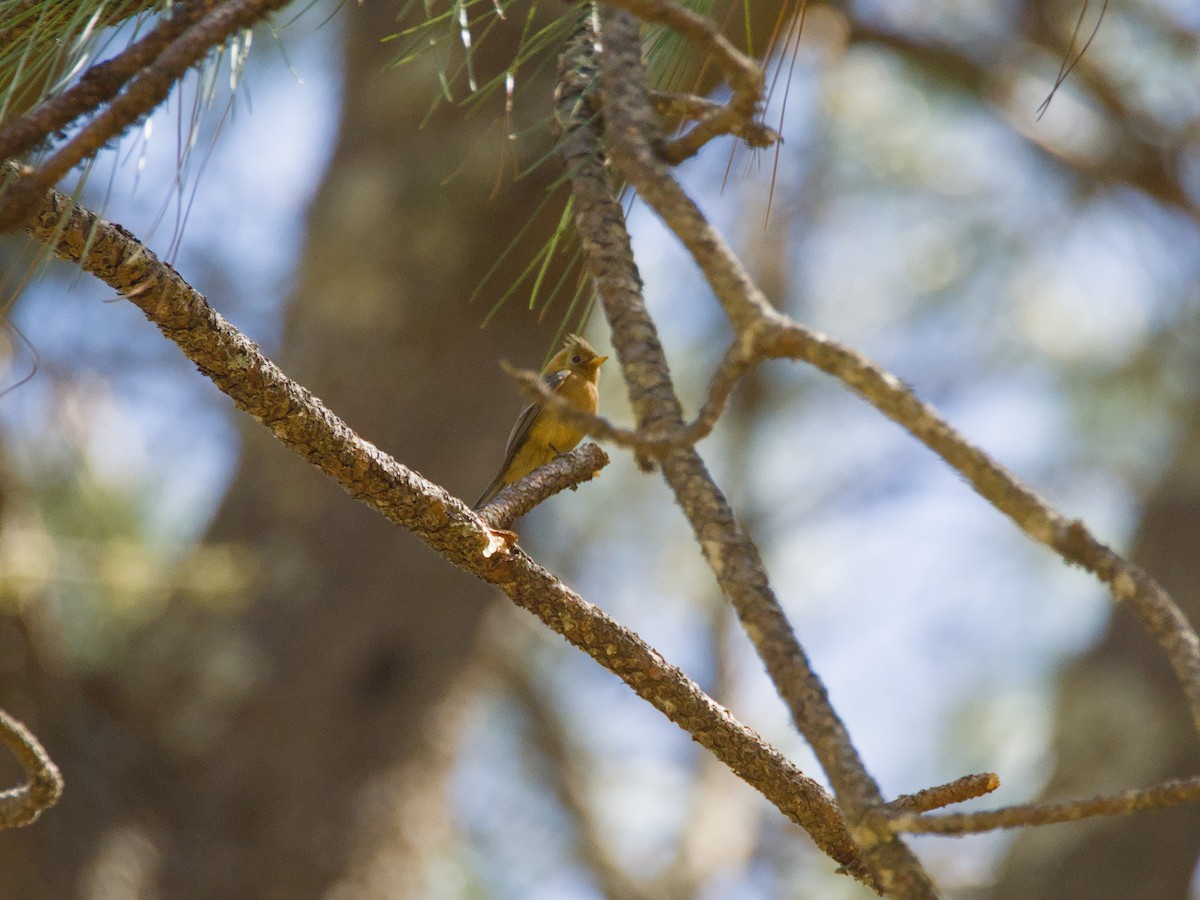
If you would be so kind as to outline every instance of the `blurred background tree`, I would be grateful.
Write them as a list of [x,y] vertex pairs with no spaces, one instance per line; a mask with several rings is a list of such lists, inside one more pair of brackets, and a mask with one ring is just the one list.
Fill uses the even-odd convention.
[[[230,410],[135,313],[64,268],[29,268],[30,247],[10,237],[2,245],[8,307],[0,508],[0,703],[37,731],[68,778],[65,798],[34,827],[0,835],[0,897],[863,897],[793,827],[603,672],[345,497]],[[1039,119],[1063,59],[1075,60],[1101,9],[1093,3],[807,4],[786,6],[714,4],[732,39],[768,57],[769,121],[786,137],[777,155],[714,144],[679,173],[781,308],[882,360],[999,459],[1156,573],[1196,621],[1197,432],[1198,18],[1189,3],[1131,0],[1107,4],[1097,35]],[[482,331],[477,327],[556,225],[561,209],[542,202],[560,171],[546,162],[553,65],[523,68],[511,122],[498,94],[471,113],[437,98],[441,72],[455,97],[470,96],[459,53],[447,43],[398,70],[395,34],[417,21],[396,3],[289,10],[215,61],[162,111],[91,168],[83,196],[167,255],[230,318],[368,439],[469,501],[491,477],[519,401],[497,359],[535,365],[566,316],[565,294],[541,317],[522,303],[529,279]],[[701,449],[757,539],[799,635],[887,794],[990,768],[1006,782],[990,805],[1038,795],[1080,796],[1200,771],[1184,708],[1154,649],[1089,579],[1028,543],[925,450],[828,380],[779,364],[741,386],[730,415]],[[599,482],[550,502],[521,527],[534,554],[655,646],[809,771],[816,768],[723,606],[665,489],[619,454]],[[1189,897],[1200,839],[1194,808],[1165,813],[960,840],[914,842],[939,884],[956,897]],[[716,306],[674,242],[634,204],[635,249],[684,395],[696,403],[728,337]],[[564,10],[515,5],[473,54],[480,83],[503,69],[524,40]],[[628,422],[621,385],[604,383],[606,414]],[[120,48],[143,23],[100,33],[100,53]],[[652,55],[667,82],[705,77]],[[554,255],[543,284],[558,283],[571,252]],[[488,274],[529,219],[523,242]],[[207,92],[218,98],[205,116],[192,109]],[[245,66],[232,94],[217,88]]]

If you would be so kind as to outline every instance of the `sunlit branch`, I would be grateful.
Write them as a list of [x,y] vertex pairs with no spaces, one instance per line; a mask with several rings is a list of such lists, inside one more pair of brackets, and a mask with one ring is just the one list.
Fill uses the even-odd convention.
[[887,810],[893,813],[921,813],[977,798],[998,789],[1000,785],[1000,778],[995,773],[983,773],[963,776],[951,782],[922,790],[910,795],[902,795],[887,804]]
[[[6,0],[4,7],[5,19],[0,26],[0,46],[11,47],[25,39],[30,31],[45,27],[44,11],[46,6],[45,0]],[[137,14],[145,11],[155,4],[155,0],[123,0],[123,2],[96,4],[100,11],[96,22],[103,27],[109,27]],[[67,4],[60,4],[65,12],[71,12]]]
[[[1055,550],[1063,559],[1083,566],[1109,585],[1115,597],[1131,604],[1145,626],[1164,649],[1187,696],[1195,728],[1200,732],[1200,644],[1192,627],[1172,599],[1153,579],[1096,539],[1082,522],[1064,517],[988,455],[961,436],[895,376],[853,350],[790,320],[771,307],[725,242],[675,180],[655,149],[659,142],[657,124],[639,80],[631,74],[632,61],[622,71],[608,64],[615,56],[613,30],[621,28],[620,15],[602,12],[604,51],[604,116],[610,141],[606,149],[619,171],[682,241],[704,273],[738,334],[745,364],[764,358],[787,358],[805,361],[841,380],[940,455],[968,479],[975,489],[1035,540]],[[1144,791],[1122,796],[1119,802],[1095,803],[1099,811],[1133,811],[1145,797]],[[849,810],[852,823],[857,816],[875,817],[869,805]],[[839,784],[834,772],[829,773],[837,791]],[[622,32],[619,39],[633,40]]]
[[645,202],[654,209],[685,246],[708,281],[734,327],[747,360],[759,355],[805,361],[842,381],[932,449],[969,480],[974,488],[1036,541],[1050,547],[1065,559],[1083,566],[1109,586],[1115,598],[1129,602],[1146,627],[1164,649],[1187,698],[1194,727],[1200,733],[1200,641],[1186,617],[1170,597],[1153,579],[1098,540],[1082,522],[1066,518],[986,453],[969,442],[895,376],[856,351],[785,317],[771,306],[728,245],[676,181],[667,165],[653,152],[658,126],[642,95],[624,99],[623,108],[606,106],[604,116],[624,115],[625,126],[612,131],[617,138],[608,149],[616,165]]
[[[691,523],[705,555],[795,721],[821,762],[863,851],[863,860],[875,881],[894,897],[935,897],[934,887],[909,849],[888,830],[868,827],[865,814],[884,803],[879,787],[866,768],[797,639],[772,590],[756,547],[740,528],[728,504],[692,448],[674,451],[663,459],[663,470]],[[658,127],[647,96],[637,23],[628,13],[601,5],[599,16],[606,149],[620,171],[641,194],[648,173],[637,164],[648,157],[674,186],[669,172],[653,151]],[[639,352],[639,333],[626,334],[625,340],[634,346],[621,353],[618,331],[623,322],[612,314],[614,339],[629,381],[642,376],[626,359]],[[627,320],[643,319],[641,333],[653,328],[639,294],[606,301],[601,288],[601,298],[606,304],[621,302],[635,311],[621,313]],[[749,308],[739,323],[748,329],[763,316]],[[669,424],[680,427],[678,403],[672,395]],[[661,348],[653,362],[666,368]],[[588,239],[582,220],[579,227],[586,246]],[[615,214],[604,224],[611,231]],[[669,376],[658,376],[670,387]]]

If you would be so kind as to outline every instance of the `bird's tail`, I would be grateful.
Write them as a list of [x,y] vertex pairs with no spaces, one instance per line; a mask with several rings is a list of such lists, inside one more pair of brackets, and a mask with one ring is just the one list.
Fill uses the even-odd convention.
[[475,503],[472,507],[472,511],[478,511],[490,502],[499,492],[504,486],[501,474],[497,476]]

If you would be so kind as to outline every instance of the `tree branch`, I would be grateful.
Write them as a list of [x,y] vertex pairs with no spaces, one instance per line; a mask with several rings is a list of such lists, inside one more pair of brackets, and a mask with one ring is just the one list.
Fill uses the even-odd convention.
[[910,795],[901,795],[886,805],[889,810],[898,813],[920,813],[973,799],[996,790],[1000,785],[1000,778],[995,773],[984,773],[964,776],[949,783],[925,789]]
[[756,119],[746,119],[731,111],[729,106],[696,95],[680,93],[667,93],[653,90],[649,92],[652,104],[660,116],[698,122],[697,127],[678,138],[666,141],[660,151],[664,159],[675,165],[694,155],[712,138],[727,133],[735,135],[750,147],[761,149],[774,145],[782,140],[779,133]]
[[1097,539],[1082,521],[1067,518],[981,449],[962,436],[931,407],[921,401],[900,379],[855,351],[801,325],[790,322],[783,326],[770,326],[758,336],[769,355],[805,361],[828,374],[833,375],[930,448],[967,479],[977,492],[1015,523],[1029,537],[1053,550],[1065,560],[1082,566],[1109,587],[1115,599],[1129,603],[1149,633],[1158,641],[1169,661],[1188,701],[1194,728],[1200,733],[1200,642],[1190,622],[1167,592],[1150,576]]
[[0,829],[20,827],[35,822],[44,810],[54,805],[62,793],[63,781],[58,769],[32,733],[20,722],[4,711],[0,709],[0,741],[10,749],[26,774],[27,785],[0,791]]
[[1200,777],[1165,782],[1149,788],[1127,791],[1085,800],[1029,804],[973,813],[948,813],[924,816],[909,812],[888,816],[892,829],[912,833],[937,834],[957,836],[1000,829],[1061,823],[1099,816],[1123,815],[1143,810],[1158,809],[1200,800]]
[[1190,623],[1168,594],[1151,577],[1098,540],[1082,522],[1065,517],[982,450],[970,443],[892,374],[859,353],[778,313],[768,302],[731,249],[653,151],[656,124],[643,99],[625,97],[621,107],[605,108],[606,116],[625,115],[628,121],[614,133],[621,138],[610,150],[623,175],[685,245],[710,284],[734,328],[745,360],[767,357],[802,360],[839,379],[936,452],[969,480],[973,487],[1034,540],[1054,550],[1067,561],[1081,565],[1109,586],[1115,599],[1127,601],[1166,653],[1186,696],[1195,729],[1200,733],[1200,641]]
[[[1195,728],[1200,732],[1200,644],[1190,623],[1159,584],[1095,538],[1081,521],[1067,519],[981,450],[966,441],[898,379],[858,353],[777,313],[768,303],[727,245],[678,185],[656,150],[660,141],[638,68],[641,59],[623,45],[634,45],[636,34],[620,15],[602,8],[605,118],[612,162],[683,242],[704,273],[735,329],[740,352],[739,365],[746,371],[763,358],[789,358],[805,361],[840,379],[949,462],[984,496],[1035,540],[1055,550],[1063,559],[1083,566],[1109,585],[1116,598],[1129,602],[1167,654],[1189,703]],[[823,758],[821,748],[814,745],[852,822],[879,819],[869,800],[873,782],[854,783],[855,772],[842,784]],[[1122,794],[1118,802],[1096,804],[1097,811],[1133,811],[1157,796],[1153,791]],[[647,438],[677,440],[684,436],[681,422],[668,420],[666,430],[656,431],[640,423],[640,434],[624,435],[630,445]],[[882,873],[868,855],[867,862],[878,878]],[[843,796],[845,787],[853,789],[857,796]],[[885,822],[880,832],[894,831]],[[613,0],[618,6],[629,6],[624,0]]]
[[117,95],[123,86],[141,69],[155,60],[164,49],[211,8],[215,0],[193,0],[174,5],[169,17],[165,18],[150,32],[116,56],[88,68],[75,84],[62,93],[49,98],[22,116],[6,123],[0,130],[0,160],[13,159],[30,150],[83,115],[92,112]]
[[755,122],[762,97],[763,73],[756,61],[741,53],[721,32],[711,18],[694,12],[670,0],[612,0],[612,5],[624,9],[642,21],[661,24],[678,33],[692,44],[699,53],[712,59],[725,76],[732,90],[732,96],[727,104],[714,104],[700,116],[697,125],[676,140],[659,139],[655,149],[663,160],[674,165],[691,157],[716,136],[731,133],[746,136],[752,146],[767,146],[779,139],[778,134]]
[[506,528],[548,498],[568,488],[573,490],[580,484],[598,476],[600,470],[609,464],[609,457],[598,445],[589,442],[540,467],[518,481],[503,488],[477,513],[490,527],[499,529]]

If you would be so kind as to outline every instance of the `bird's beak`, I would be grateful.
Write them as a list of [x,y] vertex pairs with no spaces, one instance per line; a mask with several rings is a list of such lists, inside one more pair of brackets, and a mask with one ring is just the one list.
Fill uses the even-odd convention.
[[591,365],[592,369],[598,369],[598,367],[610,358],[607,356],[600,356],[592,360]]

